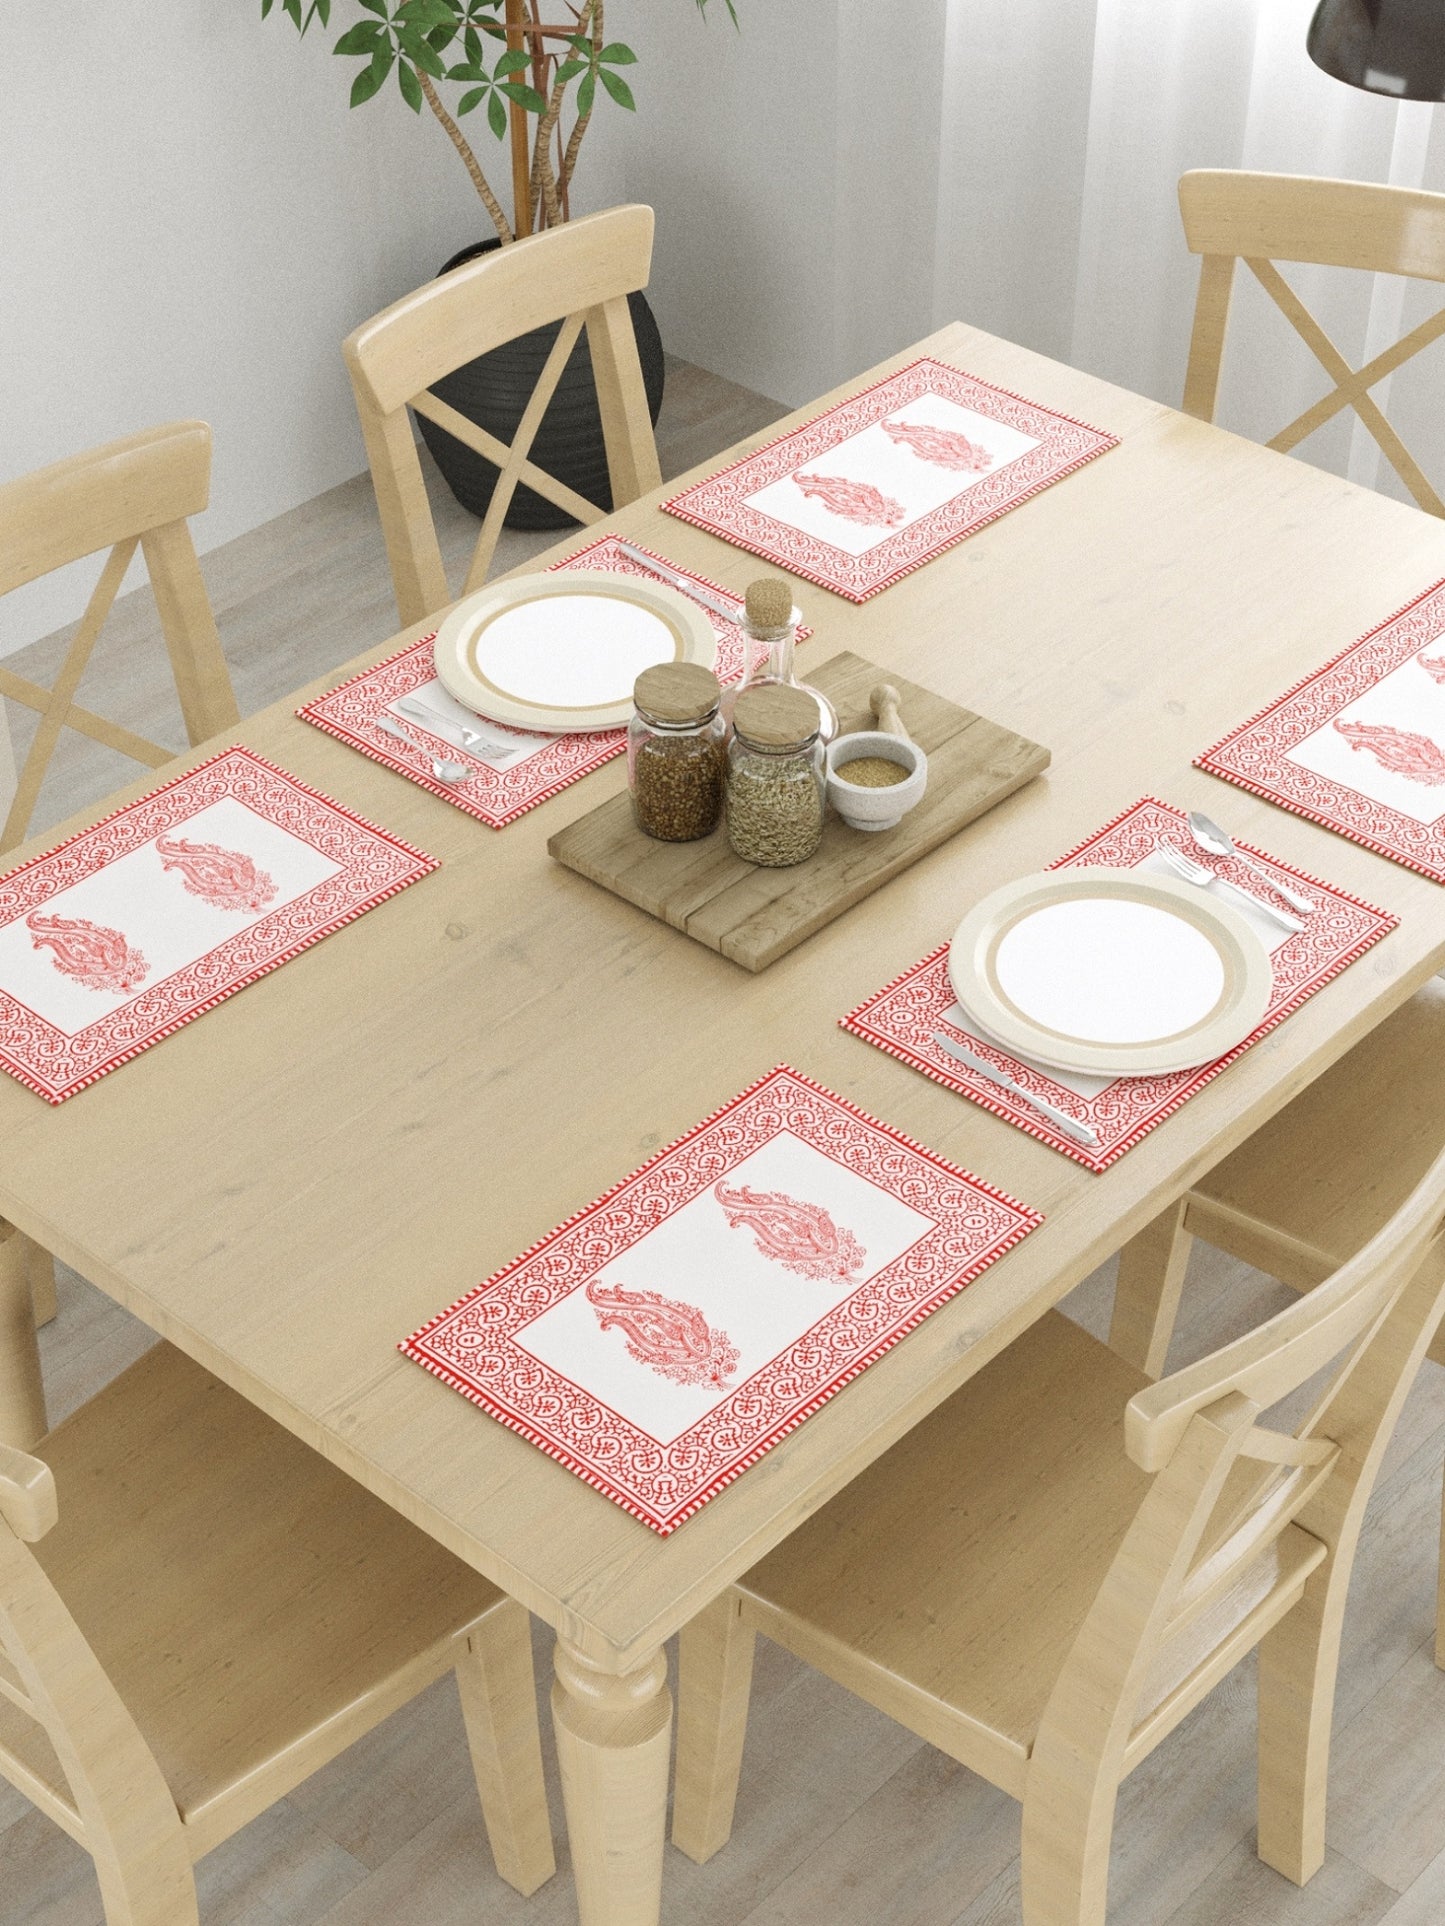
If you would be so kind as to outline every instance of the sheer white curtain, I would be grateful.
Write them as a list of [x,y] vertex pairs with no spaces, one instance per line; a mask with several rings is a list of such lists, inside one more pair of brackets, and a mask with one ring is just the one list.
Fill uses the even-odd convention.
[[[1198,263],[1184,247],[1174,192],[1179,173],[1192,166],[1221,166],[1331,175],[1445,190],[1445,132],[1434,107],[1370,96],[1325,77],[1308,60],[1303,46],[1313,0],[984,0],[942,0],[944,44],[931,319],[962,317],[1175,405],[1181,393]],[[1324,390],[1327,379],[1266,297],[1240,276],[1220,418],[1245,434],[1265,439]],[[1345,353],[1358,365],[1445,298],[1445,291],[1328,270],[1288,270]],[[1437,482],[1445,478],[1445,364],[1426,355],[1376,392]],[[1298,451],[1309,459],[1404,495],[1364,430],[1342,416]]]

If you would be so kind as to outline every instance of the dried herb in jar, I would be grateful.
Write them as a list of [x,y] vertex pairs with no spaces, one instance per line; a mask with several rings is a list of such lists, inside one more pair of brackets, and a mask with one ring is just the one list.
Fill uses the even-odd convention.
[[800,689],[773,684],[743,690],[734,709],[734,738],[729,751],[727,794],[728,833],[734,852],[745,861],[768,867],[786,867],[809,859],[820,845],[824,819],[824,789],[817,706],[811,695]]
[[628,731],[629,780],[636,823],[645,834],[664,841],[692,841],[710,834],[721,820],[726,766],[725,727],[719,715],[720,689],[716,676],[700,664],[673,662],[652,667],[638,676],[634,691],[636,712]]

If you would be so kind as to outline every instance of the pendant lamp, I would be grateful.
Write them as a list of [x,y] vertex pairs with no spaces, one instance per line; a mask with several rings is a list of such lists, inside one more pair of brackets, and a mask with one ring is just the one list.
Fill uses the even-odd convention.
[[1358,88],[1396,98],[1436,102],[1445,100],[1445,0],[1320,0],[1309,30],[1306,49],[1314,63],[1329,75]]

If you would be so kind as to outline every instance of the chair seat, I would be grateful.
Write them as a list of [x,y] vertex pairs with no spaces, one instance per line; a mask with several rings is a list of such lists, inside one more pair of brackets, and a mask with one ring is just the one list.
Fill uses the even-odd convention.
[[1445,1142],[1445,982],[1435,978],[1194,1187],[1184,1224],[1215,1244],[1300,1288],[1312,1287],[1377,1233],[1418,1182]]
[[[1104,1577],[1152,1482],[1124,1452],[1124,1406],[1152,1381],[1058,1312],[1048,1314],[739,1582],[760,1630],[1014,1795],[1021,1796],[1027,1763],[1049,1697]],[[1291,1525],[1271,1575],[1318,1562],[1320,1546]]]
[[186,1823],[222,1837],[236,1825],[251,1774],[290,1751],[298,1759],[297,1781],[311,1770],[308,1741],[323,1728],[327,1736],[314,1764],[340,1751],[352,1718],[361,1730],[376,1720],[378,1701],[404,1702],[456,1662],[455,1639],[503,1598],[493,1586],[182,1353],[161,1343],[36,1447],[56,1476],[60,1522],[34,1550],[156,1756]]

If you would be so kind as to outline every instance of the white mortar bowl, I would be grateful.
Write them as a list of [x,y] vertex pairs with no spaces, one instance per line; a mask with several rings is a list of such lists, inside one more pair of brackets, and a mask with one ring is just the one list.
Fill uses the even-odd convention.
[[[928,767],[926,754],[910,739],[881,731],[861,731],[836,738],[826,750],[827,798],[848,826],[868,833],[894,828],[925,793]],[[876,789],[846,782],[846,763],[863,757],[879,757],[898,763],[909,772],[901,782]]]

